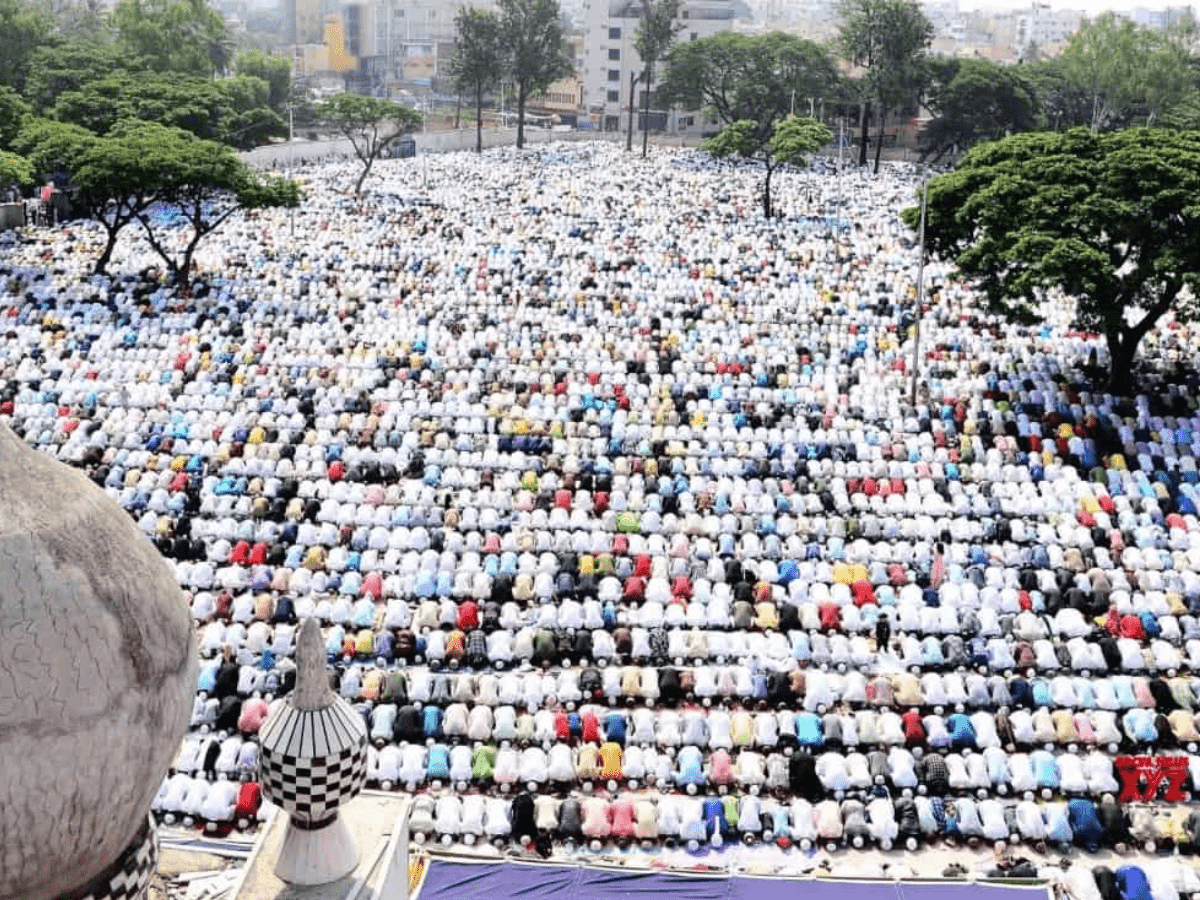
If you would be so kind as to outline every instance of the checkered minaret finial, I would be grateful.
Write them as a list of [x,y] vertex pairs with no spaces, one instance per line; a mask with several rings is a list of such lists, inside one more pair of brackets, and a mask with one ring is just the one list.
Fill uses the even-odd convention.
[[[296,653],[297,677],[294,693],[272,711],[260,730],[260,779],[264,795],[290,815],[289,831],[281,855],[281,867],[290,842],[301,843],[294,835],[302,832],[319,841],[317,834],[338,824],[338,808],[360,793],[366,778],[367,736],[365,724],[346,702],[335,695],[329,686],[320,629],[315,619],[305,619],[299,630]],[[333,874],[303,874],[309,884],[344,876],[344,871]],[[347,833],[338,838],[344,843],[349,840],[349,852],[354,859],[353,841]],[[302,876],[291,877],[281,874],[285,880],[300,881]],[[310,856],[317,851],[310,846],[303,855]]]

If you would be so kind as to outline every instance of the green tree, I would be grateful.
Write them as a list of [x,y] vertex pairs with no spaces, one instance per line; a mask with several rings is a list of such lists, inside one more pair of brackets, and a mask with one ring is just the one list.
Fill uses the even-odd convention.
[[[142,226],[149,246],[162,258],[177,287],[189,288],[193,273],[193,258],[200,243],[234,214],[245,209],[299,206],[299,186],[293,181],[259,175],[248,168],[228,145],[202,140],[188,132],[151,123],[122,123],[108,139],[123,148],[135,147],[143,151],[135,157],[125,149],[121,163],[114,163],[109,153],[98,159],[90,155],[76,176],[84,188],[97,178],[103,183],[107,170],[120,166],[116,174],[130,188],[141,178],[142,187],[134,196],[174,209],[186,223],[182,240],[169,238],[173,226],[160,224],[151,214],[150,205],[139,201],[134,216]],[[99,170],[92,172],[88,164],[93,162]]]
[[258,77],[240,76],[216,81],[192,76],[126,72],[94,81],[58,96],[50,114],[58,120],[83,126],[98,134],[105,134],[121,120],[134,119],[182,128],[204,139],[220,141],[241,149],[248,149],[286,132],[286,124],[269,105],[269,86]]
[[981,141],[998,139],[1008,134],[1034,130],[1038,124],[1037,98],[1021,67],[1008,67],[984,60],[943,59],[934,66],[934,80],[926,105],[935,116],[922,134],[925,144],[923,156],[939,159],[955,146],[965,150]]
[[667,56],[682,26],[677,20],[682,0],[643,0],[640,22],[635,35],[635,45],[643,66],[640,80],[643,86],[643,112],[642,121],[643,129],[642,156],[646,157],[648,152],[649,112],[651,93],[657,64]]
[[1040,125],[1052,131],[1068,130],[1075,127],[1091,125],[1092,103],[1087,90],[1073,80],[1065,70],[1062,58],[1058,56],[1021,67],[1021,71],[1034,90],[1040,113]]
[[223,17],[202,0],[118,0],[111,15],[119,44],[138,68],[146,68],[159,72],[179,73],[210,77],[225,72],[232,59],[232,43]]
[[495,12],[463,6],[455,17],[456,32],[454,53],[450,62],[450,72],[458,93],[468,93],[473,97],[476,127],[476,153],[482,153],[482,112],[484,91],[499,81],[504,71],[504,53],[501,43],[501,23]]
[[239,76],[251,77],[260,79],[268,85],[267,105],[277,113],[281,115],[285,113],[292,94],[292,73],[291,62],[284,56],[268,54],[259,50],[248,50],[239,54],[235,60],[234,67],[235,73]]
[[21,96],[9,87],[0,85],[0,150],[11,149],[18,134],[31,115],[31,109]]
[[39,118],[30,118],[25,124],[14,142],[15,149],[29,160],[34,169],[35,177],[48,177],[61,173],[70,173],[77,169],[83,156],[100,137],[80,126]]
[[1061,56],[1061,70],[1090,100],[1090,127],[1099,130],[1111,130],[1135,124],[1179,126],[1194,126],[1197,109],[1196,89],[1190,63],[1190,32],[1184,28],[1163,33],[1140,27],[1111,13],[1105,13],[1095,20],[1087,23],[1071,36]]
[[136,212],[158,199],[145,180],[146,174],[137,160],[149,149],[139,133],[121,135],[119,140],[101,137],[81,126],[43,119],[31,121],[21,132],[18,143],[30,160],[37,176],[47,177],[61,173],[68,174],[73,205],[104,228],[106,235],[105,245],[94,265],[94,273],[105,274],[121,231],[135,221]]
[[48,115],[61,94],[81,91],[90,84],[126,73],[129,69],[129,61],[124,50],[111,41],[91,36],[65,40],[57,45],[40,47],[30,56],[24,94],[39,115]]
[[831,98],[840,94],[840,76],[832,59],[825,49],[813,42],[780,32],[757,36],[722,32],[707,38],[678,44],[669,53],[667,67],[660,86],[660,94],[665,101],[687,109],[708,109],[726,126],[745,119],[755,123],[756,138],[764,147],[773,135],[775,122],[790,115],[793,96]]
[[317,115],[325,124],[348,139],[363,167],[354,187],[354,194],[361,194],[362,186],[374,163],[387,148],[421,124],[421,116],[411,108],[386,100],[354,94],[338,94],[324,101],[317,107]]
[[[1200,288],[1200,133],[1138,128],[1103,134],[1081,128],[1062,133],[1029,133],[974,147],[953,172],[930,181],[925,241],[932,251],[955,261],[962,275],[974,285],[993,310],[1021,323],[1038,321],[1046,300],[1060,292],[1074,299],[1076,324],[1104,336],[1109,354],[1109,390],[1120,395],[1134,392],[1134,365],[1139,342],[1169,310],[1183,321],[1197,317]],[[915,228],[920,211],[910,208],[903,213],[907,225]]]
[[718,135],[706,142],[705,147],[711,154],[719,158],[734,155],[763,162],[765,168],[762,197],[764,217],[769,218],[773,215],[771,199],[771,180],[773,172],[782,164],[805,165],[809,156],[832,140],[832,133],[825,125],[805,117],[789,116],[775,122],[769,140],[763,141],[758,123],[752,120],[740,120],[727,125]]
[[859,165],[867,165],[868,128],[871,106],[875,105],[879,116],[874,169],[878,173],[886,112],[903,104],[916,101],[928,79],[924,51],[933,34],[932,25],[915,0],[843,0],[841,7],[842,21],[838,41],[843,56],[850,64],[865,70],[861,80],[862,112]]
[[31,165],[25,157],[8,151],[0,150],[0,189],[5,189],[12,186],[23,186],[33,183],[33,170]]
[[506,48],[505,61],[506,74],[515,86],[517,106],[517,149],[524,147],[524,110],[529,98],[546,89],[555,81],[572,73],[574,68],[567,52],[559,0],[497,0],[500,18],[501,46]]
[[29,59],[36,49],[51,38],[52,20],[42,9],[24,0],[0,0],[0,85],[7,85],[19,91],[23,89]]

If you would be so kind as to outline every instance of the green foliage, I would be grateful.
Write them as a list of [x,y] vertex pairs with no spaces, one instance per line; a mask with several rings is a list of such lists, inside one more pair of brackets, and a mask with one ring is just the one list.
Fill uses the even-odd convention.
[[29,59],[36,49],[51,38],[52,20],[43,10],[25,0],[0,0],[0,85],[6,85],[20,91],[24,85]]
[[504,71],[504,51],[501,45],[501,22],[495,13],[471,7],[461,7],[456,17],[455,49],[449,65],[449,70],[457,90],[473,97],[476,123],[476,153],[482,152],[482,106],[484,92],[499,81]]
[[31,109],[21,96],[12,89],[6,86],[0,85],[0,150],[11,149],[18,133],[31,115]]
[[281,115],[285,112],[292,90],[292,71],[290,62],[285,56],[271,55],[259,50],[249,50],[239,54],[235,61],[234,70],[237,75],[260,79],[268,85],[267,105]]
[[1194,124],[1198,104],[1195,78],[1190,66],[1190,35],[1182,30],[1164,33],[1136,26],[1132,21],[1118,19],[1111,13],[1106,13],[1087,23],[1070,38],[1061,56],[1061,69],[1066,78],[1087,96],[1090,106],[1090,126],[1095,129],[1110,130],[1136,124]]
[[75,172],[85,156],[100,139],[97,135],[79,126],[46,119],[29,119],[15,139],[15,148],[25,156],[33,167],[35,176],[48,177],[61,172]]
[[222,141],[239,148],[249,148],[265,142],[270,137],[287,133],[282,117],[269,107],[269,85],[260,78],[246,76],[217,80],[178,75],[159,75],[151,73],[123,73],[88,83],[79,89],[59,94],[51,114],[61,121],[80,125],[98,134],[106,134],[119,121],[133,119],[184,129],[203,139]]
[[1066,71],[1061,56],[1037,62],[1020,69],[1034,90],[1040,110],[1039,123],[1042,127],[1057,131],[1091,124],[1092,104],[1086,89],[1073,81]]
[[939,158],[955,145],[964,150],[981,141],[1001,138],[1008,134],[1032,130],[1038,126],[1038,100],[1033,86],[1025,77],[1024,68],[1003,66],[984,60],[951,60],[939,60],[934,69],[934,79],[927,105],[934,117],[924,131],[925,155]]
[[573,68],[566,43],[561,11],[558,0],[498,0],[500,23],[501,45],[507,50],[504,56],[506,75],[516,86],[518,121],[517,147],[524,146],[524,111],[527,100],[548,87],[555,81],[572,74]]
[[807,117],[788,116],[773,124],[770,135],[764,139],[760,123],[750,119],[743,119],[732,122],[719,133],[704,144],[705,149],[718,159],[734,155],[763,162],[766,170],[763,191],[763,214],[769,218],[772,214],[770,187],[772,173],[779,164],[805,165],[809,155],[828,144],[832,139],[832,133],[825,125]]
[[716,135],[704,142],[703,148],[716,158],[723,158],[735,155],[745,158],[754,158],[767,147],[758,137],[758,124],[750,119],[742,119],[729,124]]
[[[883,130],[884,117],[888,111],[916,101],[928,82],[929,72],[924,53],[927,44],[933,36],[933,27],[915,0],[843,0],[841,7],[842,22],[837,43],[844,58],[852,65],[865,70],[858,82],[864,107],[859,164],[866,164],[867,126],[866,108],[873,103],[879,114],[879,132]],[[877,145],[875,169],[879,167],[881,140]]]
[[[954,171],[930,181],[925,240],[932,251],[953,260],[995,311],[1022,323],[1039,319],[1043,300],[1058,291],[1075,298],[1077,324],[1104,335],[1110,351],[1110,389],[1123,394],[1131,388],[1134,357],[1140,340],[1168,310],[1185,321],[1200,315],[1200,240],[1200,133],[1138,128],[1103,134],[1080,128],[1063,133],[1028,133],[975,147]],[[905,223],[915,229],[919,210],[905,210]]]
[[355,94],[344,93],[332,96],[317,106],[317,115],[320,120],[349,140],[363,168],[354,188],[354,193],[360,193],[364,182],[374,162],[387,147],[419,126],[422,120],[420,114],[408,107],[386,100]]
[[88,84],[128,72],[129,61],[121,48],[112,42],[90,36],[65,41],[55,46],[41,46],[30,56],[24,94],[38,114],[48,114],[61,94],[81,91]]
[[836,97],[840,88],[840,77],[832,59],[824,48],[810,41],[780,32],[757,36],[722,32],[710,37],[677,45],[670,52],[660,91],[665,100],[687,109],[709,108],[726,126],[744,120],[754,122],[756,141],[765,145],[773,133],[775,122],[789,115],[792,96],[825,98]]
[[[199,243],[239,209],[272,206],[293,206],[299,204],[299,191],[294,182],[264,178],[249,170],[228,145],[202,140],[187,131],[149,122],[125,121],[85,152],[72,176],[72,183],[111,230],[106,256],[111,253],[119,229],[135,220],[141,224],[148,242],[164,262],[178,285],[190,284],[192,259]],[[173,205],[189,223],[190,233],[181,251],[146,214],[153,203]]]
[[232,46],[224,20],[221,15],[202,0],[118,0],[111,15],[119,44],[137,68],[147,68],[155,71],[207,76],[224,73],[231,61]]
[[0,150],[0,188],[16,185],[27,185],[33,183],[34,177],[33,169],[28,160],[21,156],[11,152]]
[[822,123],[806,117],[790,116],[777,123],[769,147],[770,154],[781,163],[797,166],[806,165],[809,157],[832,141],[833,135],[829,128]]

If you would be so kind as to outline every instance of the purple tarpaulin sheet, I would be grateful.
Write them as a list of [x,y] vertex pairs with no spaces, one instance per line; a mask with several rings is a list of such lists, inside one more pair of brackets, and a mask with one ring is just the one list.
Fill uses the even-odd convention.
[[503,900],[540,897],[568,900],[609,900],[660,897],[675,900],[795,900],[803,893],[816,893],[808,900],[1014,900],[1043,900],[1047,895],[1046,887],[1020,887],[960,882],[913,882],[849,881],[678,874],[629,870],[559,866],[543,864],[451,862],[433,859],[418,896],[420,900]]

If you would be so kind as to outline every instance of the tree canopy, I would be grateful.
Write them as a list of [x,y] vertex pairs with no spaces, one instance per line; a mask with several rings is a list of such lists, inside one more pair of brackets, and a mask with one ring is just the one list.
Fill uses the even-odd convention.
[[240,76],[260,79],[268,85],[266,104],[281,116],[285,113],[292,94],[292,73],[290,60],[283,56],[269,54],[259,50],[247,50],[239,54],[234,62],[234,72]]
[[0,150],[11,149],[16,138],[21,129],[31,114],[31,109],[21,96],[9,87],[0,85]]
[[0,85],[6,85],[18,90],[23,88],[29,60],[33,53],[49,39],[53,23],[49,16],[33,4],[19,0],[0,0]]
[[518,122],[517,147],[524,147],[524,111],[528,99],[549,87],[555,81],[572,73],[574,68],[568,53],[559,0],[497,0],[500,19],[501,46],[507,49],[504,56],[506,76],[515,86]]
[[286,133],[286,123],[269,105],[270,86],[259,77],[241,76],[216,80],[180,75],[162,75],[151,73],[122,73],[87,83],[78,89],[58,95],[50,114],[58,120],[83,126],[99,134],[107,133],[119,120],[136,119],[184,129],[203,139],[220,141],[242,149],[247,149]]
[[927,81],[928,69],[925,63],[925,49],[933,34],[933,27],[915,0],[843,0],[840,9],[842,20],[837,42],[843,56],[850,64],[864,71],[859,83],[863,107],[862,111],[859,165],[866,165],[870,106],[874,103],[878,116],[878,137],[876,142],[875,171],[879,168],[883,129],[887,112],[904,104],[916,102]]
[[160,72],[186,73],[198,76],[210,76],[224,73],[232,60],[232,43],[223,17],[203,0],[118,0],[111,15],[118,43],[138,67]]
[[764,147],[773,134],[775,122],[789,115],[793,92],[800,97],[835,97],[839,90],[840,76],[829,53],[817,43],[780,32],[757,36],[722,32],[707,38],[678,44],[669,53],[660,93],[669,101],[688,109],[707,108],[725,125],[747,120],[754,123],[756,138]]
[[32,167],[27,159],[12,152],[0,150],[0,188],[5,188],[14,185],[26,185],[32,183],[34,177]]
[[1038,101],[1036,93],[1021,67],[1003,66],[984,60],[941,59],[932,64],[933,82],[926,104],[934,117],[924,131],[924,156],[936,160],[956,146],[964,150],[982,141],[998,139],[1008,134],[1034,130],[1038,125]]
[[770,218],[773,214],[770,189],[772,174],[780,164],[805,165],[809,155],[828,144],[833,139],[830,130],[823,124],[808,118],[789,116],[774,123],[771,134],[767,140],[762,139],[759,124],[753,120],[746,119],[733,122],[705,144],[705,149],[718,158],[734,155],[763,162],[765,168],[762,199],[764,216]]
[[113,42],[94,35],[88,35],[59,42],[52,46],[41,46],[30,55],[24,91],[24,95],[39,114],[48,115],[61,94],[79,92],[92,83],[118,76],[130,71],[130,61],[122,49]]
[[462,93],[469,93],[474,101],[476,128],[476,153],[482,153],[482,110],[484,92],[499,81],[504,71],[504,53],[501,43],[501,24],[497,15],[492,11],[463,6],[455,18],[456,29],[455,48],[449,66],[456,88]]
[[[1074,298],[1078,326],[1102,335],[1108,346],[1111,391],[1130,394],[1134,386],[1134,362],[1140,341],[1168,311],[1185,320],[1197,317],[1200,281],[1200,133],[1140,127],[1105,134],[1082,128],[1060,133],[1027,133],[976,146],[953,171],[930,181],[925,241],[932,251],[956,262],[963,276],[976,286],[993,310],[1021,323],[1039,320],[1045,300],[1061,293]],[[906,224],[916,228],[918,209],[904,211]]]
[[1061,56],[1060,65],[1062,73],[1086,95],[1090,108],[1090,126],[1095,129],[1110,130],[1136,124],[1178,126],[1195,124],[1200,107],[1197,97],[1196,78],[1190,62],[1190,31],[1183,28],[1162,32],[1140,27],[1109,12],[1085,24],[1071,36]]
[[[67,174],[73,202],[104,227],[108,238],[94,266],[97,273],[106,271],[121,231],[135,222],[141,224],[153,249],[161,256],[178,285],[189,284],[193,254],[200,242],[238,209],[297,205],[300,196],[295,182],[259,176],[243,164],[230,146],[200,139],[188,131],[151,122],[124,120],[103,137],[77,125],[37,118],[26,125],[16,142],[37,174]],[[150,210],[172,210],[176,222],[191,229],[183,242],[165,237],[168,228]]]
[[356,155],[363,167],[354,187],[354,193],[358,194],[375,161],[396,141],[413,131],[422,121],[420,114],[408,107],[386,100],[354,94],[338,94],[322,102],[317,109],[319,119],[349,140]]

